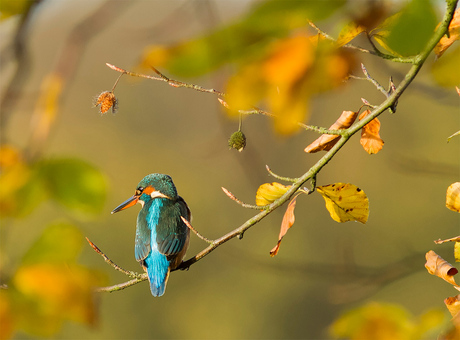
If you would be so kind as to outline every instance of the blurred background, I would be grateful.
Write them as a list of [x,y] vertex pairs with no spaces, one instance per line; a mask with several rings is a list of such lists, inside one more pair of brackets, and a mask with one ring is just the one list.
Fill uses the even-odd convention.
[[[284,238],[276,258],[268,255],[277,240],[285,205],[246,232],[242,240],[232,239],[186,271],[173,271],[164,297],[152,298],[146,281],[119,292],[80,295],[91,302],[60,314],[59,302],[41,307],[39,298],[21,297],[35,290],[41,293],[49,288],[51,297],[60,287],[52,276],[35,273],[29,268],[46,262],[49,249],[58,248],[59,268],[92,277],[85,281],[101,285],[113,285],[130,279],[106,264],[82,238],[87,237],[122,268],[142,272],[134,257],[134,235],[138,206],[111,216],[110,211],[133,194],[137,184],[147,173],[171,174],[179,193],[192,209],[194,227],[203,235],[213,240],[240,226],[258,211],[245,209],[227,198],[220,188],[225,187],[244,202],[253,203],[258,186],[276,180],[267,173],[265,164],[282,177],[301,177],[323,154],[307,154],[302,150],[319,135],[299,130],[281,134],[271,118],[259,115],[245,116],[242,127],[248,141],[244,151],[229,150],[228,139],[238,128],[238,118],[228,114],[215,95],[169,86],[163,82],[123,76],[115,89],[119,111],[101,114],[92,101],[103,91],[110,91],[119,74],[107,67],[105,63],[155,76],[155,72],[141,66],[155,59],[154,67],[174,79],[225,92],[228,80],[261,56],[270,43],[302,31],[315,35],[304,14],[290,18],[293,8],[271,1],[273,21],[261,23],[256,18],[271,9],[264,1],[181,1],[141,0],[131,1],[46,0],[33,2],[12,2],[26,6],[7,12],[9,1],[3,1],[0,29],[2,118],[1,123],[2,158],[0,283],[10,288],[0,290],[0,313],[5,337],[24,339],[40,336],[68,339],[188,338],[192,339],[273,338],[331,339],[330,325],[346,311],[373,302],[399,305],[410,321],[435,308],[447,321],[450,317],[442,301],[456,292],[451,285],[428,274],[424,267],[425,253],[431,249],[453,263],[453,245],[435,245],[432,240],[454,237],[459,233],[459,216],[445,207],[445,189],[459,178],[460,138],[446,139],[459,129],[459,100],[454,87],[433,73],[433,55],[399,101],[396,114],[385,113],[379,117],[384,148],[376,155],[368,155],[355,135],[318,175],[317,184],[352,183],[364,190],[370,201],[370,218],[365,225],[354,222],[339,224],[331,219],[319,194],[298,197],[295,224]],[[370,82],[352,79],[310,95],[304,123],[328,128],[344,110],[358,110],[364,98],[376,106],[385,99]],[[335,38],[348,22],[374,16],[374,27],[407,4],[395,1],[305,1],[315,23]],[[389,62],[374,56],[354,52],[349,62],[350,73],[361,77],[360,62],[365,64],[370,74],[386,88],[390,75],[398,86],[410,65]],[[210,42],[199,38],[214,34],[214,43],[204,46],[209,55],[223,55],[200,68],[198,59],[180,61],[180,48],[186,41]],[[244,34],[230,29],[260,25],[274,30],[260,28],[266,43],[236,50],[232,38]],[[207,246],[192,234],[187,259]],[[75,306],[78,287],[55,299]],[[445,9],[442,1],[432,3],[435,22],[440,22]],[[359,35],[352,43],[370,49],[367,39]],[[441,58],[455,58],[455,46]],[[34,311],[28,320],[22,308]],[[34,278],[44,277],[35,287]],[[54,326],[40,326],[51,320]]]

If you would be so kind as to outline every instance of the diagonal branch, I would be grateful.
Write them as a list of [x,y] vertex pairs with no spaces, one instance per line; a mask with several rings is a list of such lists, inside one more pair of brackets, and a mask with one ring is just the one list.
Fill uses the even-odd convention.
[[[339,140],[334,146],[305,173],[294,182],[285,194],[267,206],[261,207],[263,210],[245,222],[237,228],[210,243],[207,247],[197,254],[184,262],[177,268],[183,270],[188,268],[208,255],[217,248],[228,241],[236,237],[242,238],[245,231],[249,229],[261,221],[272,212],[291,199],[291,197],[309,180],[311,180],[314,188],[314,183],[316,176],[321,170],[347,142],[350,138],[372,120],[395,105],[400,97],[415,78],[429,55],[441,38],[448,30],[449,23],[452,19],[458,0],[447,0],[447,10],[441,23],[423,51],[413,59],[414,62],[403,80],[386,99],[386,100],[372,110],[372,112],[356,124],[343,131]],[[99,291],[113,291],[125,288],[144,280],[144,275],[135,279],[115,286],[100,288]],[[169,78],[157,77],[149,77],[152,79],[157,79],[170,82]],[[192,86],[183,86],[194,88],[201,88],[194,85]]]

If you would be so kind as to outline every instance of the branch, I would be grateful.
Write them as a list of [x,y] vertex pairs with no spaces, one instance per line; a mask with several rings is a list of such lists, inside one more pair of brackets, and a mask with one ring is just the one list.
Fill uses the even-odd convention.
[[212,89],[205,88],[199,85],[191,84],[186,83],[168,78],[155,68],[153,66],[152,68],[158,75],[158,77],[154,76],[151,76],[134,72],[128,71],[111,64],[107,63],[106,64],[108,67],[114,70],[130,76],[162,81],[167,83],[171,86],[178,88],[182,87],[192,89],[201,92],[215,94],[224,98],[225,94],[219,91]]
[[[458,0],[447,0],[447,10],[441,23],[423,51],[418,55],[413,58],[413,64],[400,84],[389,95],[386,100],[372,110],[372,112],[356,124],[347,129],[340,131],[341,138],[334,146],[305,173],[294,182],[284,195],[279,198],[269,205],[258,208],[263,210],[232,231],[213,241],[207,240],[211,244],[196,255],[185,261],[175,270],[179,269],[183,270],[188,268],[208,255],[217,248],[228,241],[236,237],[242,238],[245,231],[249,229],[262,220],[272,212],[291,199],[292,196],[309,180],[311,180],[313,190],[316,182],[316,176],[321,170],[347,142],[354,134],[361,130],[364,126],[387,110],[394,106],[400,97],[415,78],[429,55],[441,38],[448,30],[449,23],[452,19]],[[158,72],[161,77],[154,77],[136,74],[120,69],[115,66],[108,64],[113,69],[131,75],[164,81],[175,87],[185,87],[194,89],[203,92],[209,92],[224,96],[221,92],[211,89],[205,89],[197,85],[192,85],[171,80]],[[145,280],[146,275],[144,274],[135,279],[115,286],[100,288],[99,291],[111,291],[120,290]],[[111,261],[103,254],[104,259],[113,266]],[[244,203],[238,200],[230,193],[233,196],[235,201]]]
[[[359,47],[349,43],[342,46],[341,47],[350,49],[369,54],[388,60],[395,62],[406,63],[414,63],[415,59],[414,57],[400,57],[387,54],[383,53],[379,50],[378,50],[368,34],[367,34],[370,43],[374,50],[370,50]],[[337,40],[327,34],[320,29],[313,23],[309,21],[310,26],[314,28],[317,32],[325,38],[334,42]]]
[[[93,249],[104,258],[105,262],[112,266],[115,269],[123,273],[128,276],[139,280],[140,279],[144,277],[144,276],[145,275],[136,273],[137,272],[129,271],[125,270],[116,264],[105,255],[97,246],[86,237],[87,242],[88,242]],[[141,280],[141,281],[145,280],[146,276],[145,278]]]

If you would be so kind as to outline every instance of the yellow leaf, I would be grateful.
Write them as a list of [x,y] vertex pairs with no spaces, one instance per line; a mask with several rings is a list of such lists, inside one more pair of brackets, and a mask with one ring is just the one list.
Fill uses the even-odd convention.
[[330,214],[332,219],[338,222],[357,221],[362,223],[366,223],[369,215],[369,202],[365,193],[353,184],[336,183],[317,187],[317,191],[322,195],[326,203],[326,207]]
[[446,194],[446,207],[453,211],[460,212],[460,182],[458,182],[451,184],[448,188]]
[[390,304],[385,304],[373,302],[346,312],[337,319],[332,325],[329,332],[335,337],[340,338],[345,338],[355,340],[369,339],[378,340],[402,340],[411,339],[414,331],[415,327],[412,317],[407,311],[398,305]]
[[260,186],[257,191],[256,196],[256,205],[261,206],[267,205],[272,203],[286,193],[291,186],[285,186],[276,182],[271,183],[266,183]]
[[46,263],[39,263],[20,267],[13,279],[14,286],[31,304],[25,308],[34,308],[39,317],[45,317],[55,321],[58,324],[65,319],[91,324],[95,323],[96,306],[93,297],[93,289],[99,282],[99,278],[91,271],[81,266],[68,264],[65,266]]
[[337,43],[339,47],[340,47],[346,44],[352,40],[358,35],[366,30],[363,26],[357,24],[357,23],[353,21],[349,23],[341,30],[337,39]]
[[460,262],[460,241],[456,241],[458,242],[455,242],[454,251],[454,255],[456,262]]
[[226,93],[227,93],[226,100],[230,114],[239,117],[237,110],[246,110],[257,104],[265,95],[266,89],[266,85],[261,77],[260,65],[254,64],[250,64],[240,69],[238,73],[230,78],[227,84]]
[[430,250],[430,251],[426,253],[426,260],[425,267],[430,274],[437,276],[452,284],[453,285],[459,287],[455,281],[454,277],[458,272],[458,270],[438,255],[434,251]]

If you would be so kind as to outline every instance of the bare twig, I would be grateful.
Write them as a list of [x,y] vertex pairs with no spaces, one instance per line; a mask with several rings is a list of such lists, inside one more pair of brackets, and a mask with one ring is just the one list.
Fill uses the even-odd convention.
[[222,92],[212,89],[205,88],[199,85],[190,84],[168,78],[152,66],[152,69],[160,76],[156,77],[138,73],[125,70],[114,65],[107,63],[106,64],[108,67],[116,71],[121,72],[130,76],[143,78],[162,81],[167,83],[171,86],[178,88],[181,87],[193,89],[200,92],[215,94],[219,96],[226,96]]
[[447,239],[442,240],[440,239],[433,241],[437,244],[441,244],[447,242],[460,242],[460,236],[456,236],[458,237],[455,237]]
[[196,234],[199,238],[208,243],[211,244],[213,243],[213,241],[203,236],[193,227],[192,226],[188,220],[182,216],[181,217],[182,220],[190,230]]
[[143,275],[132,271],[128,271],[122,268],[116,264],[110,259],[92,242],[86,237],[87,242],[88,242],[93,249],[104,258],[105,262],[112,266],[115,269],[130,277],[138,279],[139,279],[144,276]]
[[280,176],[276,174],[272,171],[268,165],[266,165],[266,169],[269,173],[272,176],[280,180],[290,182],[295,182],[299,179],[295,178],[291,178]]
[[221,188],[226,195],[231,199],[242,206],[242,207],[247,208],[258,210],[262,210],[269,207],[269,205],[261,206],[248,204],[236,198],[235,195],[230,192],[230,191],[223,187],[221,187]]

